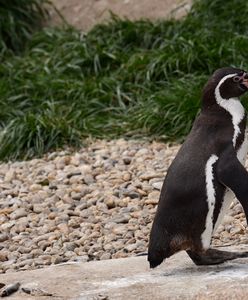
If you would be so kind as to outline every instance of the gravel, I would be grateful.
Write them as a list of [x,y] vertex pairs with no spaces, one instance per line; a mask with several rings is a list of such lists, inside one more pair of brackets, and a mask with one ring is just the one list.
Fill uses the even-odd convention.
[[[99,260],[131,256],[147,251],[147,247],[149,234],[164,177],[169,166],[179,149],[179,145],[172,145],[160,143],[119,139],[112,141],[96,141],[77,152],[65,151],[50,153],[40,159],[35,159],[28,161],[4,163],[0,165],[0,273],[39,268],[51,264],[57,264],[69,261],[80,261]],[[218,246],[244,243],[248,243],[248,238],[246,234],[246,221],[241,205],[234,201],[228,214],[219,228],[213,239],[213,245]]]

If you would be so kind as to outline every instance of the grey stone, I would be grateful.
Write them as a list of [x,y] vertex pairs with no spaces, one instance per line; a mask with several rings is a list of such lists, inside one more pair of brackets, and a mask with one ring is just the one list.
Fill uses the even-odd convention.
[[44,211],[44,209],[42,205],[37,203],[36,203],[34,204],[33,205],[33,211],[36,213],[40,213]]
[[107,197],[104,201],[104,202],[107,206],[109,209],[114,208],[116,205],[116,199],[117,199],[119,198],[112,196]]
[[16,250],[22,254],[26,253],[30,253],[31,251],[31,249],[23,246],[21,246]]
[[132,159],[131,157],[125,156],[127,157],[123,157],[123,161],[125,165],[129,165],[131,163]]
[[53,256],[51,260],[52,263],[55,264],[59,264],[64,262],[66,260],[61,256],[55,255],[57,256]]
[[8,240],[9,239],[9,235],[5,233],[1,233],[3,234],[0,234],[0,242],[4,242]]
[[67,251],[74,251],[74,250],[77,246],[77,244],[73,242],[67,242],[69,243],[65,243],[64,246]]
[[113,218],[108,221],[119,224],[120,223],[128,223],[128,222],[130,219],[130,215],[124,214],[126,215],[117,215]]
[[132,252],[133,251],[137,248],[137,244],[135,242],[134,244],[130,244],[125,246],[124,249],[128,251],[128,252]]
[[71,194],[71,198],[74,200],[79,200],[77,201],[81,200],[82,196],[82,194],[80,193],[72,192]]
[[66,251],[64,254],[65,257],[70,259],[71,258],[75,256],[75,253],[72,251]]
[[100,256],[100,260],[104,260],[109,259],[111,258],[111,254],[109,253],[105,253]]
[[15,220],[20,218],[23,217],[27,216],[28,213],[25,208],[19,208],[15,210],[15,211],[10,214],[10,218],[12,219],[16,219]]
[[163,178],[164,176],[164,174],[163,173],[155,172],[149,172],[142,174],[139,178],[142,180],[149,180],[155,178]]
[[161,190],[163,183],[162,181],[158,181],[160,182],[156,182],[152,183],[152,186],[154,189]]

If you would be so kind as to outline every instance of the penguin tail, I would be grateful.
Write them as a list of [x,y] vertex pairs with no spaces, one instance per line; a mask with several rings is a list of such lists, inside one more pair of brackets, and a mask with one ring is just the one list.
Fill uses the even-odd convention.
[[148,259],[150,266],[150,268],[154,268],[158,266],[162,263],[164,259],[168,258],[170,256],[166,250],[164,249],[159,248],[155,249],[152,249],[148,251]]
[[149,245],[148,250],[148,259],[150,266],[150,268],[154,268],[161,264],[163,260],[171,256],[170,243],[170,241],[167,234],[159,228],[154,224],[151,232]]
[[150,268],[154,268],[158,266],[162,263],[164,259],[160,257],[153,257],[150,255],[149,254],[148,259],[150,266]]

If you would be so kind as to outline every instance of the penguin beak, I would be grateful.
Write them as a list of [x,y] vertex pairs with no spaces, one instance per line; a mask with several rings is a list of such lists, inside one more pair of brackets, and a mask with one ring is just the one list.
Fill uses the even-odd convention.
[[242,81],[242,83],[248,90],[248,79],[244,78]]
[[248,89],[248,74],[246,73],[244,73],[241,79],[242,79],[241,82],[242,85],[247,89]]

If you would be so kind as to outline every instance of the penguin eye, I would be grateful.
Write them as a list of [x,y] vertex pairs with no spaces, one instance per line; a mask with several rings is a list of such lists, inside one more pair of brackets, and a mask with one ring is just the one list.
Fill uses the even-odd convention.
[[238,76],[234,76],[233,79],[234,82],[236,83],[241,81],[241,78]]

